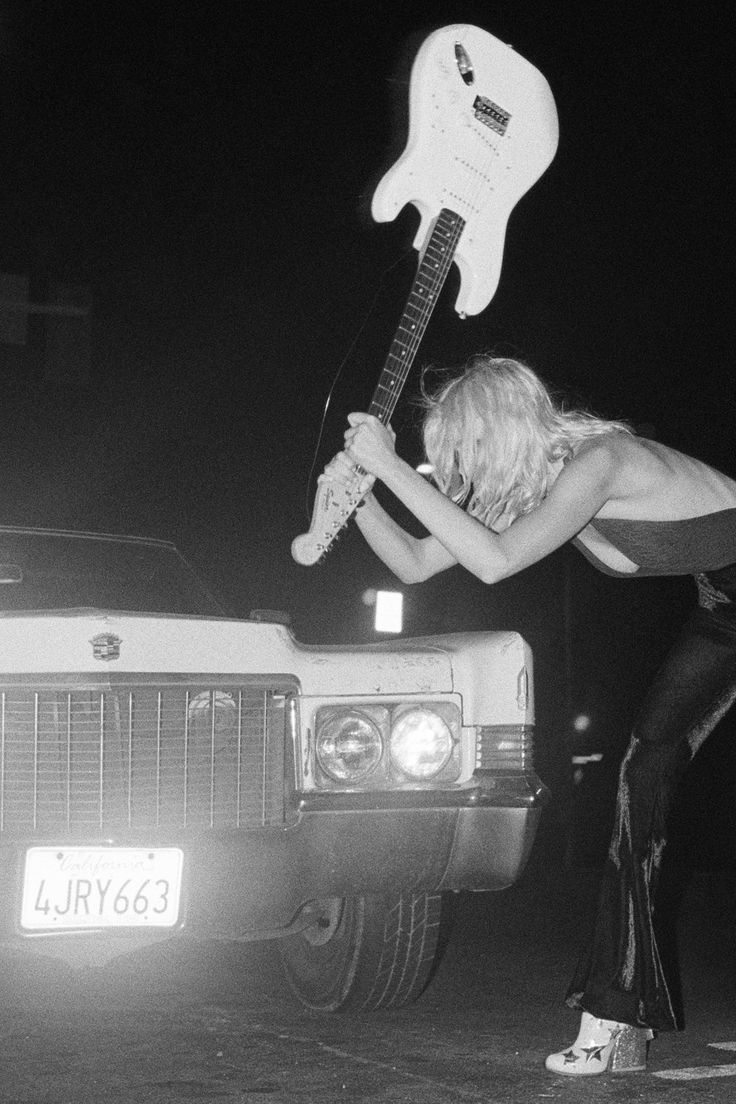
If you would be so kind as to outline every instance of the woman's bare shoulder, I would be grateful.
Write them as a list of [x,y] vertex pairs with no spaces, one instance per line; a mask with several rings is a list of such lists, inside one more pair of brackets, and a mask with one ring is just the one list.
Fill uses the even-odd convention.
[[584,466],[594,466],[601,469],[611,466],[618,466],[627,458],[636,454],[637,448],[637,438],[630,434],[620,431],[616,431],[590,438],[581,442],[577,445],[569,462],[577,467]]
[[564,461],[559,461],[552,490],[549,497],[555,502],[583,495],[598,499],[598,506],[607,499],[622,467],[622,457],[619,444],[613,438],[619,434],[607,434],[581,442]]
[[639,468],[657,467],[661,465],[676,466],[681,455],[672,449],[633,434],[622,431],[616,431],[586,440],[576,449],[574,459],[589,463],[614,465],[619,470],[627,464],[632,464]]
[[667,473],[667,466],[662,457],[650,451],[645,441],[630,433],[616,431],[587,440],[576,450],[575,456],[567,467],[578,470],[585,481],[596,481],[600,487],[605,489],[607,501],[604,508],[608,512],[623,501],[641,494],[661,484]]
[[609,501],[603,511],[604,515],[657,520],[678,519],[736,506],[736,484],[732,479],[703,462],[658,441],[624,434],[609,442],[608,447],[614,449],[614,477]]

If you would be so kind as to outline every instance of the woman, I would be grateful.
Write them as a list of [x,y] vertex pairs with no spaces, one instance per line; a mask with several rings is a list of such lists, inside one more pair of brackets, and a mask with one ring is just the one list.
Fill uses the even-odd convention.
[[[522,570],[570,540],[604,572],[620,575],[692,574],[697,582],[699,603],[651,687],[636,722],[620,774],[615,827],[606,864],[593,939],[568,991],[567,1004],[583,1012],[577,1041],[545,1060],[549,1070],[574,1076],[645,1068],[647,1043],[655,1031],[677,1027],[652,928],[652,898],[664,846],[667,814],[680,776],[691,757],[736,696],[736,482],[703,463],[656,442],[637,437],[627,425],[560,408],[535,373],[517,361],[477,355],[458,376],[427,398],[423,439],[435,486],[396,455],[392,433],[377,418],[359,413],[350,415],[344,448],[324,474],[368,493],[356,516],[361,533],[380,558],[405,583],[418,582],[458,563],[489,585]],[[371,492],[374,479],[381,480],[429,531],[425,538],[411,536],[388,516]]]

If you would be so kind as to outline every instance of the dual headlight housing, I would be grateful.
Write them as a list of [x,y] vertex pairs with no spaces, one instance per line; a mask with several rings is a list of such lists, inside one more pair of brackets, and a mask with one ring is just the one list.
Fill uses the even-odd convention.
[[331,706],[318,709],[315,719],[314,740],[316,779],[320,788],[395,788],[443,783],[455,780],[460,772],[460,714],[457,705],[445,702],[409,703],[376,705],[369,703],[350,706]]

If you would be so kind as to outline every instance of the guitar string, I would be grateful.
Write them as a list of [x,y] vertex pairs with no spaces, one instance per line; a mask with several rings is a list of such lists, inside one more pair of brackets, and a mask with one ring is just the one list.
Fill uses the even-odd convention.
[[[456,211],[454,205],[443,206],[438,217],[438,222],[444,210],[451,211],[457,218],[452,236],[451,247],[445,256],[446,262],[443,267],[437,293],[427,305],[421,316],[425,326],[410,347],[412,354],[407,360],[406,371],[397,377],[401,383],[396,390],[396,402],[402,390],[429,317],[443,288],[447,273],[455,257],[456,246],[466,226],[469,214],[478,212],[482,206],[482,198],[485,190],[496,191],[492,182],[494,158],[500,163],[501,151],[482,122],[478,121],[477,115],[475,121],[468,117],[465,124],[471,136],[471,140],[482,145],[484,149],[480,158],[476,161],[476,157],[467,158],[461,163],[466,174],[475,166],[475,179],[473,185],[466,194],[465,202],[459,194],[455,198],[461,200]],[[462,213],[463,204],[466,209],[466,217]],[[389,352],[387,365],[392,356]]]
[[[386,373],[400,384],[389,393],[390,397],[388,402],[374,398],[370,406],[383,414],[390,416],[394,409],[407,378],[417,349],[423,337],[427,324],[439,298],[454,257],[456,246],[464,228],[465,220],[454,212],[450,212],[455,216],[440,259],[436,264],[436,273],[427,273],[435,286],[431,294],[423,296],[416,305],[411,303],[417,284],[421,284],[420,278],[432,243],[431,238],[425,253],[422,257],[407,304],[402,315],[402,323],[410,308],[416,312],[415,329],[408,342],[401,343],[403,347],[410,355],[401,360],[390,350],[376,390],[377,395],[382,386],[380,380]],[[399,367],[399,371],[391,371],[388,364],[394,360]],[[443,208],[438,217],[438,224],[443,214],[449,208]],[[398,343],[398,337],[395,337],[392,346]]]
[[393,263],[387,266],[379,276],[377,287],[372,300],[347,349],[335,372],[324,403],[315,444],[305,486],[305,514],[311,519],[312,507],[310,503],[310,489],[314,481],[314,477],[320,450],[324,436],[328,412],[331,404],[335,389],[354,351],[356,346],[375,310],[378,301],[384,289],[384,282],[389,273],[395,270],[412,252],[411,246],[400,254]]
[[[494,184],[493,159],[497,159],[496,174],[505,166],[507,171],[511,169],[508,155],[503,152],[497,139],[490,134],[482,117],[476,110],[477,96],[472,102],[474,121],[469,114],[464,124],[471,132],[473,140],[485,146],[484,155],[477,163],[473,156],[464,161],[456,155],[454,159],[456,163],[464,164],[465,170],[474,174],[473,186],[468,191],[467,207],[476,214],[481,210],[480,197],[487,187],[492,192],[496,191]],[[412,360],[404,361],[406,372],[397,374],[396,379],[400,381],[400,386],[391,392],[390,409],[386,405],[385,410],[389,417],[395,406],[406,379],[419,343],[441,292],[447,271],[455,257],[454,247],[440,266],[441,279],[436,292],[429,302],[425,301],[419,315],[422,322],[421,333],[418,329],[407,347],[412,350]],[[344,525],[362,496],[358,494],[347,503],[348,509],[340,508],[344,518],[334,522],[331,533],[323,533],[324,544],[320,546],[322,552],[326,551],[333,539]],[[453,228],[455,245],[468,222],[459,211],[454,211],[455,203],[450,207],[442,206],[438,218],[447,210],[459,217]],[[508,145],[508,139],[516,137],[516,126],[513,126],[511,135],[507,135],[506,130],[498,131],[503,145]],[[389,351],[380,380],[385,372],[390,372],[388,367],[392,360],[393,344]],[[373,400],[377,409],[382,409],[378,387]],[[503,171],[495,177],[496,182],[501,181],[504,175]],[[499,261],[503,259],[503,241],[502,237]],[[420,272],[426,257],[424,253],[420,259]],[[364,469],[356,466],[356,473],[365,474]],[[316,515],[312,518],[313,528],[317,521]],[[462,208],[462,198],[455,192],[455,199],[460,198]],[[405,307],[402,321],[407,312]],[[411,290],[417,282],[416,278]],[[461,270],[461,285],[463,275]]]
[[[431,296],[425,295],[420,299],[416,311],[419,324],[410,340],[405,346],[412,354],[401,366],[402,372],[390,372],[387,363],[396,356],[390,350],[369,408],[370,412],[378,410],[387,416],[385,420],[378,415],[383,424],[387,424],[397,402],[411,366],[416,350],[422,339],[428,321],[438,300],[448,272],[454,258],[456,245],[462,233],[465,223],[461,216],[443,207],[440,211],[426,249],[421,255],[407,303],[402,314],[397,332],[392,342],[392,346],[398,342],[398,331],[407,314],[408,307],[418,285],[427,262],[427,257],[438,226],[446,213],[452,216],[447,242],[436,265],[439,274],[427,273],[428,281],[434,281],[434,290]],[[380,381],[387,374],[401,383],[394,391],[388,404],[376,398],[381,389]],[[346,499],[344,506],[344,524],[363,496],[351,488],[345,488],[346,494],[338,496]],[[355,465],[354,472],[358,480],[367,473],[361,465]],[[333,527],[333,538],[342,526]]]
[[[422,272],[435,230],[446,211],[454,217],[447,246],[438,265],[439,278],[435,278],[436,290],[433,296],[422,298],[418,316],[422,325],[412,337],[407,347],[412,356],[399,363],[404,370],[394,376],[400,383],[391,394],[391,404],[386,404],[376,399],[382,377],[388,370],[388,365],[393,356],[390,349],[370,406],[371,411],[377,409],[388,415],[385,424],[395,408],[411,368],[418,347],[422,340],[430,317],[440,296],[449,270],[455,258],[456,248],[467,223],[466,219],[453,208],[442,206],[426,249],[421,256],[408,301],[401,316],[400,325],[406,314],[408,306]],[[479,165],[475,185],[471,190],[465,204],[469,211],[479,211],[482,192],[489,186],[494,190],[490,182],[493,159],[499,153],[489,147],[485,162]],[[363,496],[354,491],[349,491],[344,520],[333,532],[333,540]],[[488,135],[468,124],[470,131],[488,147],[489,143]],[[355,474],[358,479],[368,473],[359,465],[355,465]]]
[[[415,353],[423,337],[428,321],[443,287],[448,272],[455,257],[456,246],[465,228],[467,220],[460,212],[449,206],[443,206],[438,217],[438,223],[444,210],[450,211],[456,218],[448,249],[439,268],[438,290],[431,300],[425,303],[419,315],[423,323],[422,329],[408,345],[412,356],[406,358],[406,372],[395,374],[400,384],[395,390],[395,399],[392,407],[385,409],[389,416],[395,407],[413,362]],[[488,133],[480,121],[473,126],[469,120],[467,126],[475,140],[481,142],[486,148],[485,160],[478,163],[474,187],[470,189],[465,205],[469,212],[476,212],[480,209],[483,192],[490,187],[491,191],[495,190],[491,183],[493,160],[501,155],[490,140]],[[382,376],[388,369],[391,353],[390,351],[386,363],[379,379],[379,390]],[[420,260],[417,279],[426,256],[426,252]],[[472,162],[465,160],[464,164],[466,173]],[[375,405],[380,409],[382,405],[377,401]],[[462,207],[462,202],[457,206]],[[406,307],[402,319],[406,312]]]
[[[406,372],[403,377],[399,374],[400,385],[396,390],[393,405],[385,410],[390,417],[403,388],[419,344],[422,339],[431,314],[439,298],[448,272],[455,257],[456,246],[468,221],[457,211],[452,208],[442,206],[437,219],[438,223],[445,210],[456,216],[450,239],[452,247],[445,250],[439,268],[441,276],[436,293],[431,297],[431,301],[423,300],[419,315],[423,324],[421,330],[412,337],[408,347],[413,354],[407,362]],[[493,159],[500,157],[500,151],[491,146],[488,134],[482,131],[483,124],[476,124],[478,129],[468,121],[467,125],[477,139],[481,140],[488,151],[484,162],[478,166],[475,185],[470,191],[466,205],[469,210],[476,212],[480,209],[480,198],[486,188],[494,189],[491,182]],[[362,496],[351,492],[343,522],[334,526],[323,552],[347,521]],[[426,257],[426,250],[420,258],[418,269],[412,287],[413,292]],[[355,471],[357,477],[366,474],[365,470],[357,464]],[[379,380],[383,375],[391,358],[390,349]],[[312,478],[316,463],[316,455],[309,473]],[[372,405],[380,406],[373,396]],[[407,312],[405,307],[402,320]]]
[[[435,289],[432,295],[423,297],[420,301],[418,316],[421,323],[405,347],[412,354],[398,363],[401,371],[393,373],[388,369],[389,361],[397,359],[390,349],[370,406],[371,412],[378,410],[380,420],[387,424],[399,398],[414,360],[417,349],[422,340],[430,317],[440,296],[449,270],[455,258],[456,248],[466,225],[466,219],[452,208],[443,206],[438,214],[434,229],[425,251],[421,256],[408,301],[400,320],[399,329],[407,313],[407,309],[421,276],[436,229],[446,212],[453,217],[448,242],[439,261],[434,279]],[[490,149],[486,161],[479,170],[475,186],[466,202],[468,209],[478,211],[483,189],[489,186],[494,151]],[[386,372],[398,381],[398,386],[393,389],[388,403],[376,398],[381,388],[381,380]],[[357,505],[361,496],[352,492],[347,503],[349,513]],[[357,478],[367,474],[360,465],[356,465],[355,472]],[[476,137],[488,141],[487,136],[471,128]],[[385,421],[381,414],[387,415]]]

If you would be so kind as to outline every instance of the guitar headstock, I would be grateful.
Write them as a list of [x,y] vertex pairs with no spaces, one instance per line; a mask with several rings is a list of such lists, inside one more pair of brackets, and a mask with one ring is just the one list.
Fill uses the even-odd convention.
[[317,563],[332,545],[361,501],[363,496],[342,484],[323,477],[319,482],[315,499],[310,527],[307,533],[299,535],[292,541],[291,552],[294,560],[304,566],[311,566]]

